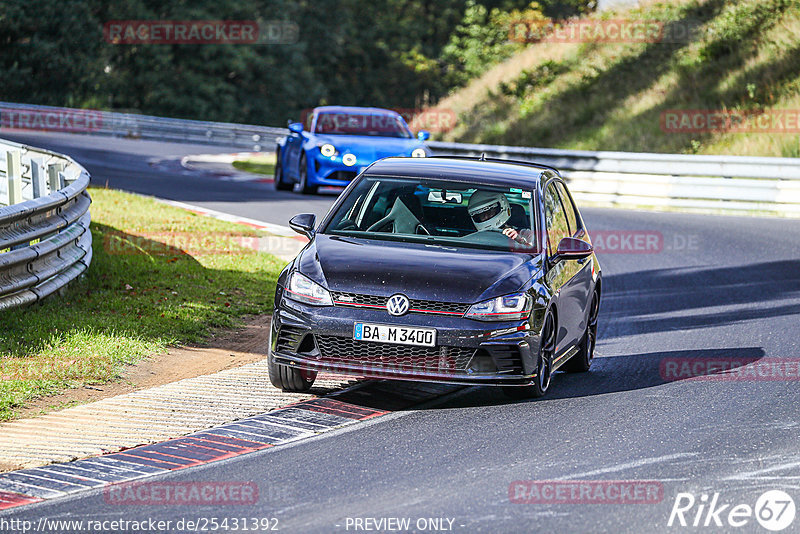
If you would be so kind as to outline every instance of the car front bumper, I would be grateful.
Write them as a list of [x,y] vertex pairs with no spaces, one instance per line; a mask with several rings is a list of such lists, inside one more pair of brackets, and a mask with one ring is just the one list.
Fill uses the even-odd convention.
[[342,153],[332,157],[326,157],[317,153],[310,164],[314,167],[308,177],[313,177],[310,182],[316,185],[330,186],[335,187],[346,187],[357,176],[360,171],[371,163],[363,160],[360,157],[355,164],[351,166],[345,165],[342,161]]
[[[270,335],[270,358],[274,363],[304,369],[373,378],[384,378],[472,385],[528,385],[535,379],[539,337],[528,321],[494,323],[443,315],[410,313],[400,317],[390,316],[385,309],[341,306],[318,307],[305,305],[281,296],[277,302]],[[436,348],[352,340],[355,322],[430,328],[437,330]]]

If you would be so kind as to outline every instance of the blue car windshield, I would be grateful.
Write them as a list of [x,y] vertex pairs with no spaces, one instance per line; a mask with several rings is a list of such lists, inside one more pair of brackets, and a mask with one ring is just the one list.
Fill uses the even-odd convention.
[[314,133],[319,134],[375,136],[402,138],[411,138],[412,134],[401,117],[395,115],[372,113],[325,112],[317,115],[314,129]]
[[446,246],[531,253],[539,250],[532,217],[533,207],[531,191],[515,188],[471,184],[455,181],[431,180],[364,176],[348,194],[321,233],[378,240],[413,242]]

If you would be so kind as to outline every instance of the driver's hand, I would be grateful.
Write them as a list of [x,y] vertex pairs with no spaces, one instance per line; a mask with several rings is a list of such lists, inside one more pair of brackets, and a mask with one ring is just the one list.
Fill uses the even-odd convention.
[[503,230],[503,234],[511,239],[515,240],[516,241],[518,239],[519,235],[518,231],[512,228],[507,228]]

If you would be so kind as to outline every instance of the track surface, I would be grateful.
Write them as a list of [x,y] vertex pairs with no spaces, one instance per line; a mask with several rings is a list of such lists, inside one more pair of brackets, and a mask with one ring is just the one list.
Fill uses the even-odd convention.
[[[30,506],[0,517],[80,519],[179,519],[185,517],[276,517],[283,532],[346,532],[347,517],[371,517],[452,518],[454,531],[656,532],[664,530],[677,492],[720,493],[720,503],[753,505],[764,490],[784,489],[800,504],[800,382],[795,380],[666,381],[658,373],[663,358],[797,359],[800,355],[800,221],[584,209],[589,230],[660,232],[664,249],[656,253],[599,255],[605,273],[598,357],[588,375],[556,375],[547,398],[534,402],[510,402],[492,388],[468,388],[417,410],[404,411],[322,437],[160,477],[159,481],[257,481],[261,496],[257,504],[243,507],[111,506],[98,491]],[[309,211],[322,215],[333,198],[277,194],[269,184],[226,182],[212,176],[184,174],[171,161],[185,153],[214,152],[214,148],[51,134],[6,135],[5,137],[69,153],[92,172],[93,182],[200,205],[281,225],[294,213]],[[564,480],[655,480],[663,483],[664,500],[657,504],[510,504],[509,483],[519,480]],[[743,528],[672,528],[677,531],[717,531],[766,532],[753,519]],[[798,517],[786,532],[800,530]]]

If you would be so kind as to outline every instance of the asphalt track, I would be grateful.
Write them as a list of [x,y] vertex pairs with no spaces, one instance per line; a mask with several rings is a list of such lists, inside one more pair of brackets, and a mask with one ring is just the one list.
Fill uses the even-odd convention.
[[[593,209],[582,210],[591,232],[622,236],[633,231],[660,236],[657,248],[632,253],[600,252],[605,282],[597,358],[589,374],[556,374],[547,398],[514,403],[492,388],[466,388],[436,401],[296,443],[158,477],[158,481],[256,481],[260,496],[256,504],[244,506],[122,506],[106,504],[99,490],[1,513],[0,518],[57,519],[150,519],[274,517],[283,532],[354,532],[354,518],[410,518],[412,529],[419,531],[418,518],[453,518],[452,531],[480,532],[768,532],[752,518],[739,529],[725,524],[732,505],[751,505],[767,490],[783,489],[800,505],[800,383],[796,375],[779,377],[774,369],[792,370],[800,358],[800,221]],[[323,213],[334,197],[308,197],[276,193],[269,184],[228,182],[214,176],[182,172],[175,162],[182,154],[215,152],[214,148],[55,134],[5,134],[4,137],[68,153],[90,170],[94,183],[164,197],[281,225],[297,212]],[[663,489],[663,499],[654,504],[523,504],[510,502],[509,486],[518,480],[581,480],[656,481]],[[685,358],[770,364],[771,378],[746,376],[738,380],[694,380],[665,376],[664,364]],[[666,527],[677,493],[719,494],[718,503],[730,505],[721,516],[723,527]],[[800,531],[799,517],[783,532]],[[698,509],[696,504],[684,517],[691,523]]]

